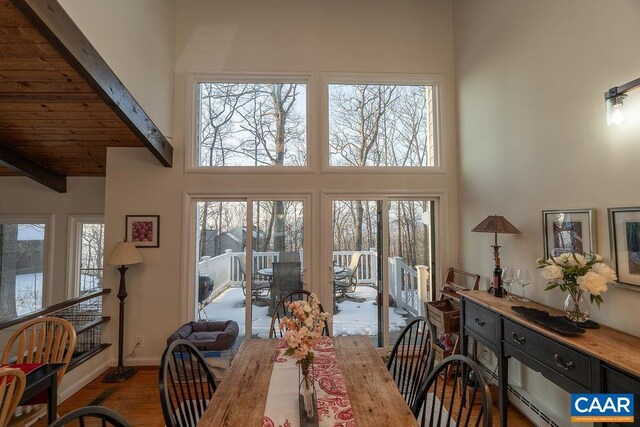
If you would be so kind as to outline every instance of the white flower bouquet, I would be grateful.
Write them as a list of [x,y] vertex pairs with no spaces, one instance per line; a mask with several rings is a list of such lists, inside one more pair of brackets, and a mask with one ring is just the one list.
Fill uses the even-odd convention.
[[[603,301],[601,294],[607,291],[609,285],[617,282],[617,276],[614,270],[603,262],[602,256],[596,254],[584,255],[577,253],[566,253],[559,256],[550,258],[546,260],[537,259],[538,268],[542,269],[541,276],[549,282],[545,290],[550,290],[558,287],[564,292],[569,292],[579,313],[579,303],[583,292],[589,293],[591,303],[595,303],[599,306]],[[573,316],[568,312],[570,319],[581,316]]]

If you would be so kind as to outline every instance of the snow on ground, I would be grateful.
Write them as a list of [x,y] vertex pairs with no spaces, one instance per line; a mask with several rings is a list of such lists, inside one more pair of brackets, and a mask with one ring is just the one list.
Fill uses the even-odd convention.
[[[347,300],[337,304],[339,312],[333,316],[333,336],[349,335],[377,335],[378,307],[375,303],[376,289],[366,286],[358,286],[355,292],[348,295],[357,298],[363,298],[364,302],[360,303]],[[241,288],[229,288],[207,306],[205,311],[209,320],[235,320],[238,324],[242,335],[245,329],[245,309],[244,304],[245,298]],[[253,335],[262,338],[268,338],[271,318],[268,314],[268,306],[260,306],[253,303],[252,308],[252,329]],[[407,319],[395,313],[394,308],[389,308],[389,314],[390,332],[398,332],[407,324]]]

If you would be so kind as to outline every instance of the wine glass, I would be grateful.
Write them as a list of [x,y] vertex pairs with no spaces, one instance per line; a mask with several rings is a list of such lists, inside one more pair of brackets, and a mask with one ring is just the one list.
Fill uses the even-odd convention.
[[517,277],[516,279],[518,283],[522,286],[522,301],[524,302],[528,302],[531,300],[528,300],[525,296],[525,290],[526,286],[530,284],[531,282],[529,271],[528,269],[518,269],[517,272]]
[[511,290],[511,286],[516,280],[516,279],[513,268],[511,267],[507,267],[503,270],[502,275],[502,280],[505,284],[507,288],[507,293],[505,297],[505,299],[509,301],[513,300],[512,292]]

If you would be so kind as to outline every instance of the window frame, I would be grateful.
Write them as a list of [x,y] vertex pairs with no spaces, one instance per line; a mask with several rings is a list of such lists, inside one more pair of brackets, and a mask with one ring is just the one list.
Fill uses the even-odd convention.
[[[309,173],[315,170],[316,164],[316,158],[314,146],[311,142],[317,132],[316,118],[318,110],[317,103],[312,101],[318,99],[316,78],[312,74],[304,73],[188,73],[186,92],[188,106],[186,115],[185,138],[185,155],[184,159],[185,173],[204,174],[253,174],[264,173],[268,174],[299,173]],[[203,83],[300,83],[306,85],[306,155],[307,161],[305,166],[198,166],[196,159],[198,139],[198,113],[199,109],[198,84]]]
[[[323,73],[321,105],[321,154],[322,162],[321,171],[325,173],[370,174],[445,174],[442,138],[442,85],[443,76],[438,74],[383,74],[361,73]],[[392,166],[330,166],[329,133],[329,86],[332,84],[356,85],[369,84],[427,85],[433,87],[433,146],[434,166],[410,166],[406,167]]]
[[[104,215],[69,215],[68,226],[68,240],[67,263],[67,285],[66,294],[68,300],[79,296],[79,287],[81,246],[80,242],[81,234],[77,228],[83,224],[100,224],[104,225]],[[104,249],[103,252],[103,275],[105,262],[104,257]]]
[[33,214],[22,214],[18,215],[0,215],[0,224],[45,224],[44,242],[42,290],[42,296],[41,307],[45,308],[51,305],[54,292],[52,288],[53,282],[54,250],[54,234],[55,214],[43,215]]

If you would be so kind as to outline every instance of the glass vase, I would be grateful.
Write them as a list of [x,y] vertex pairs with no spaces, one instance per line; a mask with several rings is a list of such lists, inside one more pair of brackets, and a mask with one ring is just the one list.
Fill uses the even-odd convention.
[[306,425],[317,425],[316,410],[316,394],[315,387],[312,375],[312,364],[306,360],[302,360],[300,363],[300,370],[299,399],[301,416],[305,415],[307,421]]
[[580,323],[586,322],[589,318],[589,303],[583,295],[583,290],[579,289],[570,290],[564,303],[564,310],[569,320],[573,322]]

